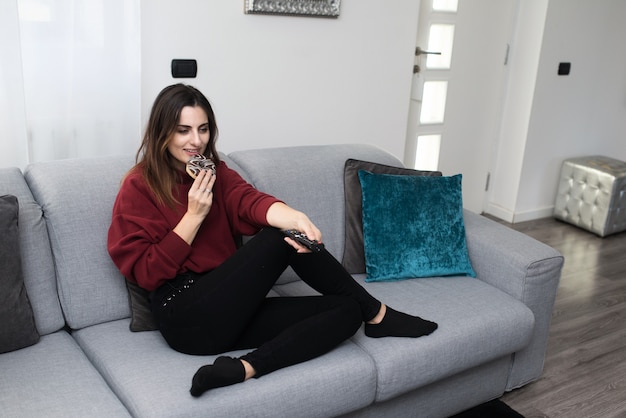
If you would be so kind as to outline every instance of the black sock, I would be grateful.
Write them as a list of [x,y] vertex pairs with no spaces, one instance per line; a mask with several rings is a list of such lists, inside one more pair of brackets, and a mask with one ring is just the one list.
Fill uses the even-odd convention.
[[379,324],[365,324],[365,333],[368,337],[377,338],[390,336],[397,337],[418,337],[427,335],[433,332],[437,329],[438,325],[435,323],[421,318],[397,311],[387,306],[385,315]]
[[207,365],[200,367],[193,377],[190,392],[192,396],[197,397],[201,395],[206,391],[210,389],[231,385],[237,383],[243,382],[245,378],[245,370],[243,364],[240,360],[225,356],[220,356],[215,361],[213,365]]

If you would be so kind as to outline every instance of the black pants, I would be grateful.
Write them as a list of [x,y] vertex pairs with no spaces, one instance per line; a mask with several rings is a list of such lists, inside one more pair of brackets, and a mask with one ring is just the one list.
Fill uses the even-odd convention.
[[[265,228],[217,269],[200,276],[184,275],[163,285],[153,293],[152,308],[163,336],[173,349],[190,354],[217,354],[233,350],[257,348],[241,358],[249,362],[260,376],[281,368],[314,358],[327,352],[354,334],[363,322],[372,319],[379,311],[381,304],[360,286],[331,254],[324,250],[318,253],[299,254],[284,241],[282,233],[276,229]],[[287,266],[291,266],[301,279],[323,295],[306,297],[265,297]]]

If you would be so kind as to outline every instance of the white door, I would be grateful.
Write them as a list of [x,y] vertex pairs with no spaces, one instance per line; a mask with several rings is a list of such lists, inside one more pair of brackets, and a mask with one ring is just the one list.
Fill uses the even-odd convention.
[[489,173],[495,149],[504,99],[506,76],[506,61],[516,13],[517,0],[421,0],[416,47],[416,53],[405,157],[405,164],[419,169],[440,170],[445,175],[463,174],[463,207],[480,214],[485,206]]

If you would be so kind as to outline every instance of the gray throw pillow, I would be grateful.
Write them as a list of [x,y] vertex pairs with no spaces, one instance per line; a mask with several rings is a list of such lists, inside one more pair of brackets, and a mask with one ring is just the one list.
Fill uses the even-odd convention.
[[419,176],[440,176],[443,174],[438,171],[424,171],[392,166],[371,162],[352,159],[348,159],[345,164],[344,171],[345,209],[345,245],[342,263],[348,272],[352,274],[366,273],[362,219],[362,197],[361,186],[358,173],[361,170],[376,174],[410,175]]
[[23,281],[20,249],[19,242],[18,217],[19,212],[18,199],[11,195],[0,196],[0,330],[0,353],[17,350],[35,344],[40,338],[37,330],[31,305]]

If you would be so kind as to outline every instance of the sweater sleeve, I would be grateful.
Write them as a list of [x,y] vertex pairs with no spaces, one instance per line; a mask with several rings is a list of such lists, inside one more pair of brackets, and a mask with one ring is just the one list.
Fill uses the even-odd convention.
[[154,290],[167,280],[176,276],[180,268],[191,252],[191,248],[185,241],[172,231],[171,222],[158,204],[153,200],[152,195],[139,175],[130,174],[122,185],[114,205],[112,219],[108,234],[108,250],[112,259],[123,275],[128,279],[136,282],[143,288],[147,290]]

